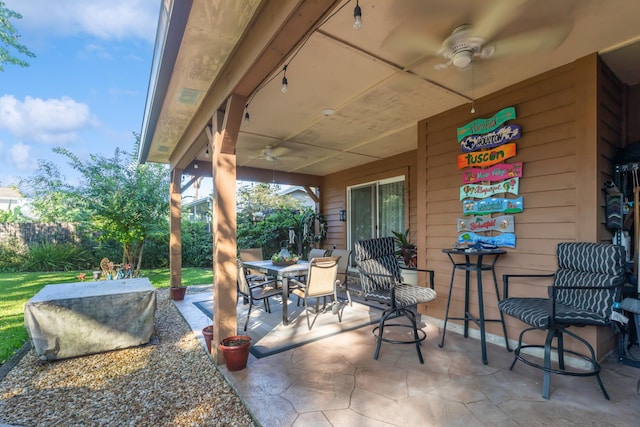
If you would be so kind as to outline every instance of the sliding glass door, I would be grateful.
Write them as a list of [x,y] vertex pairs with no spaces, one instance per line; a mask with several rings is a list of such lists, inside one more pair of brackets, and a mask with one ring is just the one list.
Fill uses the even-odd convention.
[[355,241],[379,237],[393,236],[392,231],[405,232],[405,209],[404,176],[373,182],[347,188],[348,206],[348,245],[353,250]]

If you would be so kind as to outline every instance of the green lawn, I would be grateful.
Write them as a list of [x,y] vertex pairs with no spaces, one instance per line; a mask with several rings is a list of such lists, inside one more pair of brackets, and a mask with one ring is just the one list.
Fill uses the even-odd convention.
[[[82,271],[70,272],[17,273],[0,273],[0,365],[4,364],[27,340],[28,336],[24,324],[24,304],[47,284],[53,284],[77,282],[77,277]],[[213,277],[211,269],[193,268],[183,268],[182,273],[182,285],[194,285],[212,283]],[[143,270],[142,276],[148,277],[154,287],[159,288],[169,288],[170,273],[168,269]],[[89,279],[92,272],[85,272]]]

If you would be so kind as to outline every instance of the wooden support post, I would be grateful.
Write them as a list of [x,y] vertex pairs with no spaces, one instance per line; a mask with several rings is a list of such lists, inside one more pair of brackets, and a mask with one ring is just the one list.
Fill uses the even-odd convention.
[[[213,266],[214,276],[213,299],[214,314],[213,331],[216,344],[226,337],[237,335],[237,300],[236,281],[237,277],[236,204],[236,158],[235,151],[238,133],[243,115],[246,98],[232,95],[227,102],[225,112],[217,111],[212,118],[213,136],[212,144],[213,198]],[[218,364],[224,363],[224,358],[217,345],[212,345],[212,355]]]
[[169,256],[170,266],[170,287],[176,287],[181,286],[182,253],[181,248],[181,187],[182,169],[175,168],[171,171],[170,186],[170,252]]

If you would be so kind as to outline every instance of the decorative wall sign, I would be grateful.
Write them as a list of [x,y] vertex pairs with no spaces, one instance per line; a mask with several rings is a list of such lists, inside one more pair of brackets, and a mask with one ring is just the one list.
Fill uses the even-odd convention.
[[483,135],[471,135],[464,138],[461,143],[461,149],[463,153],[471,152],[479,150],[497,147],[511,141],[518,140],[521,136],[521,127],[517,125],[505,125],[496,130],[495,130]]
[[516,117],[515,107],[509,107],[499,111],[499,112],[491,118],[483,119],[477,119],[460,128],[457,128],[457,138],[459,142],[467,136],[475,134],[484,134],[495,129],[507,121],[517,118]]
[[510,164],[497,164],[487,169],[475,168],[468,169],[462,172],[462,180],[464,184],[471,184],[483,181],[498,181],[509,178],[522,177],[522,162]]
[[505,198],[492,198],[481,200],[463,200],[463,212],[464,216],[473,214],[480,215],[485,215],[498,212],[507,213],[518,213],[523,211],[523,197],[513,198],[509,199]]
[[492,166],[516,155],[516,143],[509,143],[499,147],[489,150],[458,155],[458,169],[462,169],[471,166]]
[[468,184],[460,187],[460,200],[470,197],[475,198],[484,198],[502,193],[506,193],[518,195],[519,191],[519,178],[512,178],[502,182],[490,185],[474,184]]
[[458,243],[467,244],[474,244],[480,242],[491,244],[499,247],[503,247],[516,248],[516,238],[515,234],[511,233],[503,233],[497,236],[485,236],[479,235],[475,233],[469,232],[458,235]]
[[475,232],[494,231],[505,232],[514,232],[514,217],[510,215],[504,215],[495,217],[485,216],[475,216],[472,218],[457,218],[457,231],[460,232],[470,231]]

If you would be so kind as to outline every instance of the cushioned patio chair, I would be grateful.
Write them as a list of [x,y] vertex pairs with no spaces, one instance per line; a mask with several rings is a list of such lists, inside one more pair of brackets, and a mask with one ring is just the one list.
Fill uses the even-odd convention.
[[276,285],[276,280],[268,280],[256,282],[250,281],[247,277],[248,275],[244,269],[242,261],[238,259],[237,262],[237,289],[238,295],[242,297],[249,306],[246,320],[244,326],[244,330],[246,331],[254,301],[263,301],[267,312],[271,313],[269,298],[276,295],[282,295],[282,288],[278,288]]
[[[296,279],[289,279],[297,286],[291,292],[303,300],[307,319],[308,329],[311,330],[319,314],[326,311],[326,300],[329,296],[332,300],[332,312],[338,315],[339,323],[342,319],[338,304],[336,286],[336,280],[338,269],[338,257],[324,257],[320,258],[313,258],[310,261],[305,283]],[[309,304],[311,299],[315,299],[315,315],[312,323],[309,315],[310,309]],[[323,299],[322,311],[319,306],[319,299]]]
[[[417,327],[416,315],[410,308],[420,303],[426,303],[432,301],[437,297],[434,289],[433,270],[418,270],[428,272],[430,280],[429,287],[407,284],[402,282],[401,271],[395,252],[395,246],[393,237],[386,237],[355,242],[355,258],[360,276],[364,299],[371,300],[387,304],[391,306],[383,312],[378,325],[373,330],[377,343],[374,359],[378,359],[382,341],[397,344],[415,344],[420,363],[425,363],[420,348],[421,343],[426,337],[426,333]],[[413,339],[401,340],[384,337],[384,328],[389,327],[407,327],[412,329]],[[403,316],[409,318],[410,324],[398,323],[390,323],[389,321]]]
[[[575,376],[595,376],[605,398],[610,399],[599,376],[600,368],[591,345],[583,338],[568,330],[571,327],[578,327],[590,325],[603,326],[611,325],[614,302],[619,300],[622,287],[626,283],[625,266],[625,249],[621,246],[607,244],[578,242],[558,243],[557,250],[558,270],[553,274],[514,274],[504,275],[504,298],[498,305],[501,311],[530,325],[520,333],[512,368],[518,360],[544,371],[542,396],[549,400],[550,390],[550,373]],[[552,285],[548,289],[549,298],[509,297],[509,278],[553,277]],[[589,362],[591,368],[587,370],[570,369],[565,365],[564,354],[569,353]],[[526,333],[533,330],[547,330],[544,345],[523,344],[523,338]],[[565,334],[574,338],[588,349],[588,356],[564,348],[563,338]],[[542,364],[532,360],[532,355],[522,355],[522,349],[537,348],[544,349],[544,358]],[[557,356],[557,363],[552,363],[551,356],[552,350]],[[555,338],[557,346],[552,346]]]

